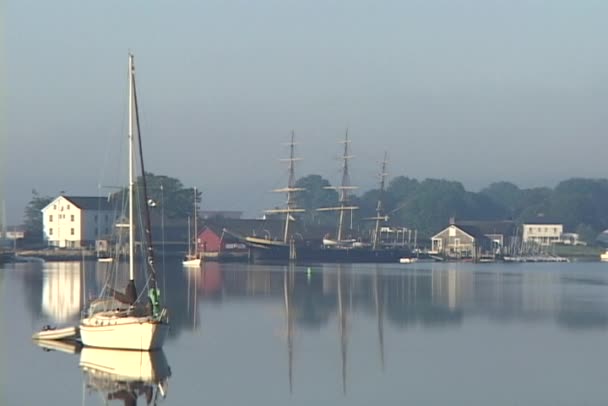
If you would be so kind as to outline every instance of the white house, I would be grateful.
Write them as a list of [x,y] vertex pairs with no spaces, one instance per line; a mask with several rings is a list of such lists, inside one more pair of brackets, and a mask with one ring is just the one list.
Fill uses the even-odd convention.
[[535,223],[529,224],[523,224],[523,233],[522,235],[524,243],[534,243],[545,246],[553,244],[561,241],[561,237],[563,233],[563,225],[555,223]]
[[89,197],[60,195],[41,210],[43,218],[43,237],[49,246],[68,248],[77,248],[95,245],[95,241],[101,236],[110,234],[118,214],[110,201],[105,197]]

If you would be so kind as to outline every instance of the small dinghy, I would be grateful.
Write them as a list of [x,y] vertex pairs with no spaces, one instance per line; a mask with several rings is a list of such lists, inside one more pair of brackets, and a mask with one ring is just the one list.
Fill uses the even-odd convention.
[[45,351],[58,351],[71,354],[76,354],[80,353],[82,348],[82,344],[78,341],[72,340],[67,341],[63,340],[54,340],[38,339],[34,341],[37,345]]
[[62,328],[57,328],[53,327],[46,325],[48,326],[44,326],[42,330],[32,335],[32,339],[37,340],[77,340],[80,336],[79,327],[75,326],[71,326]]

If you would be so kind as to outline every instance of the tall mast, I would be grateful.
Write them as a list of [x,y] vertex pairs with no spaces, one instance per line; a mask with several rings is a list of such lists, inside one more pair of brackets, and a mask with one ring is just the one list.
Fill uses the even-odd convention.
[[291,213],[302,212],[306,210],[297,208],[295,200],[295,193],[306,190],[304,189],[295,187],[295,162],[301,160],[301,158],[295,158],[295,134],[292,129],[291,136],[291,140],[288,144],[290,148],[290,157],[286,159],[281,159],[281,161],[288,162],[288,182],[287,187],[273,190],[273,192],[282,193],[286,193],[287,197],[286,204],[286,208],[282,209],[278,209],[266,210],[266,213],[285,213],[285,222],[283,242],[287,244],[289,237],[289,227],[291,219]]
[[198,188],[194,187],[194,217],[194,255],[198,257],[198,242],[197,223],[197,210],[198,212],[197,203],[197,189]]
[[382,220],[386,221],[387,220],[386,216],[383,216],[383,204],[382,200],[384,197],[385,186],[385,182],[387,175],[386,169],[388,156],[387,152],[385,152],[380,175],[380,193],[379,198],[377,204],[375,223],[375,227],[373,245],[373,249],[376,250],[378,245],[379,238],[380,222]]
[[188,233],[188,256],[189,258],[192,254],[192,246],[191,227],[191,217],[189,216],[187,217]]
[[319,208],[318,211],[338,211],[340,212],[339,216],[337,238],[338,242],[342,240],[343,234],[344,212],[347,211],[351,211],[358,209],[358,206],[349,206],[349,191],[356,189],[358,187],[350,185],[350,178],[348,166],[348,160],[353,158],[353,156],[349,154],[349,149],[350,141],[348,137],[348,129],[345,135],[345,140],[343,141],[344,147],[342,159],[343,160],[342,169],[342,175],[341,186],[333,187],[325,187],[325,189],[331,189],[339,191],[339,206],[335,207]]
[[134,212],[133,201],[134,189],[133,146],[133,106],[134,102],[133,91],[134,67],[133,60],[134,59],[133,54],[129,53],[129,104],[128,125],[129,153],[128,167],[129,169],[129,275],[130,281],[134,281]]

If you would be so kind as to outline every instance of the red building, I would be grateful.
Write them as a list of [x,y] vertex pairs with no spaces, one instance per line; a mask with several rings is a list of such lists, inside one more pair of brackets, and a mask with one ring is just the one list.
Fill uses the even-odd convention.
[[247,247],[237,236],[254,236],[277,240],[277,236],[281,236],[284,225],[282,220],[270,219],[238,219],[216,218],[205,221],[202,230],[198,235],[197,242],[199,246],[199,252],[202,252],[204,257],[210,260],[247,260],[249,252]]

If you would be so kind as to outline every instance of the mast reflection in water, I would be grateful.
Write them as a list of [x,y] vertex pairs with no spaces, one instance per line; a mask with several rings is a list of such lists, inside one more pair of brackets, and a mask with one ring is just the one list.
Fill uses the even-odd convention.
[[[467,264],[359,265],[266,266],[207,262],[199,269],[182,269],[181,264],[169,267],[159,278],[170,312],[172,327],[165,351],[180,372],[177,388],[167,398],[165,404],[187,404],[199,399],[193,389],[202,386],[209,401],[235,403],[265,399],[271,404],[281,404],[292,398],[300,401],[329,400],[334,404],[346,404],[354,399],[370,400],[371,393],[393,394],[384,399],[402,399],[401,382],[408,382],[406,392],[418,394],[416,400],[434,399],[437,405],[443,398],[431,391],[430,382],[441,385],[459,401],[481,399],[463,388],[463,380],[475,379],[485,400],[498,390],[493,381],[509,379],[517,389],[540,394],[543,386],[524,383],[539,381],[558,389],[550,399],[573,399],[561,383],[573,382],[602,391],[592,380],[608,370],[597,346],[608,330],[608,275],[599,264],[537,264],[530,266],[475,265]],[[46,270],[26,267],[3,275],[5,303],[20,303],[11,332],[25,338],[46,323],[70,322],[86,291],[95,291],[105,276],[102,265],[86,263],[84,271],[76,264],[45,264]],[[108,370],[122,367],[96,368],[82,361],[89,394],[101,399],[138,399],[145,402],[162,397],[169,375],[147,373],[122,373],[123,378],[111,379]],[[41,386],[74,384],[77,380],[65,365],[59,370],[57,356],[28,353],[30,363],[36,363]],[[12,350],[22,340],[10,339],[9,365],[17,365],[25,350]],[[562,362],[576,363],[578,376]],[[101,360],[123,359],[118,356],[103,356]],[[552,371],[552,375],[537,374],[546,368]],[[150,359],[148,365],[165,364]],[[586,393],[579,393],[578,399],[587,399]],[[14,384],[13,375],[7,375],[8,382]],[[32,393],[28,403],[37,403]],[[478,373],[491,369],[491,375]],[[244,392],[231,390],[237,385]],[[522,370],[524,364],[534,368]]]

